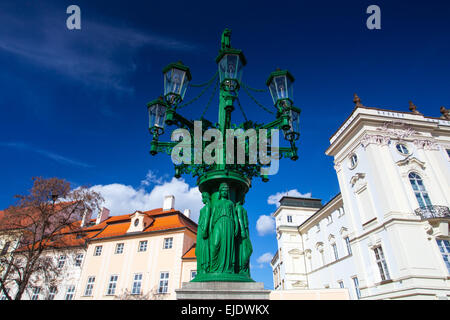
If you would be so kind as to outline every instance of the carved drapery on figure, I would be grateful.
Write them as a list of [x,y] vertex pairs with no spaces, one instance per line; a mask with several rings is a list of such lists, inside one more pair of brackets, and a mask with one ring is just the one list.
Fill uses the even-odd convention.
[[232,281],[251,281],[249,265],[250,259],[253,249],[250,241],[247,211],[243,208],[244,199],[242,194],[236,204],[230,199],[229,187],[227,183],[221,183],[218,192],[218,196],[214,197],[209,192],[202,192],[202,199],[204,206],[200,211],[197,236],[196,252],[197,260],[197,277],[192,281],[215,281],[225,275],[227,280]]
[[211,211],[211,200],[210,196],[208,192],[202,192],[202,200],[205,206],[200,210],[200,214],[198,222],[197,239],[196,247],[197,267],[197,274],[204,274],[209,272],[210,258],[209,238]]

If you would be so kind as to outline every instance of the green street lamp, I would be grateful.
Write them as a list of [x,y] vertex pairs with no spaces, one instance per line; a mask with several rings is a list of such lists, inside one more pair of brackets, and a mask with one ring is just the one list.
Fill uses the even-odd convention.
[[[195,177],[205,205],[201,210],[198,225],[196,249],[197,263],[197,275],[192,281],[198,282],[217,281],[236,281],[244,282],[253,281],[250,276],[249,263],[253,249],[250,241],[247,212],[243,207],[245,196],[251,187],[252,178],[259,177],[267,183],[270,173],[265,169],[269,166],[249,161],[255,158],[250,140],[243,138],[238,143],[239,148],[233,143],[229,148],[226,136],[229,129],[254,129],[259,148],[262,137],[266,133],[268,153],[272,159],[290,158],[292,160],[298,160],[296,141],[300,138],[299,121],[300,109],[293,105],[293,76],[286,70],[277,70],[271,73],[266,83],[276,109],[275,119],[267,124],[258,124],[245,117],[246,121],[238,125],[232,124],[232,115],[236,101],[243,113],[238,97],[241,87],[251,97],[248,91],[249,87],[242,83],[243,67],[248,63],[242,51],[231,46],[231,30],[226,29],[222,34],[221,45],[216,61],[219,69],[212,79],[203,85],[190,85],[191,75],[189,68],[180,62],[170,64],[163,69],[164,79],[164,95],[148,104],[149,118],[149,130],[153,137],[150,148],[150,154],[155,155],[160,152],[170,155],[183,143],[186,148],[181,153],[184,160],[174,163],[176,179],[186,173]],[[213,94],[203,113],[205,113],[217,88],[219,88],[218,122],[214,123],[202,117],[194,122],[182,116],[178,111],[196,101],[205,91],[188,103],[183,101],[188,86],[197,87],[210,86],[216,82]],[[209,162],[202,158],[212,140],[202,138],[207,136],[208,129],[216,129],[222,137],[215,142],[222,147],[213,152],[217,161]],[[282,130],[289,147],[275,147],[272,140],[272,129]],[[228,149],[245,151],[245,163],[228,162]],[[159,141],[159,136],[163,134],[167,125],[185,129],[173,134],[170,142]],[[177,133],[187,131],[193,139],[180,138]],[[253,99],[264,111],[272,112]],[[196,141],[196,135],[201,135],[201,141]]]
[[281,107],[287,107],[292,105],[293,97],[293,86],[294,78],[289,71],[285,70],[281,70],[277,69],[276,71],[272,72],[266,82],[272,97],[274,105]]
[[188,85],[192,78],[189,68],[180,61],[175,63],[171,63],[163,69],[164,79],[164,96],[167,102],[171,105],[175,105],[179,103],[183,100]]
[[158,136],[164,133],[164,127],[166,115],[166,111],[168,107],[161,97],[147,104],[148,111],[149,117],[149,131],[153,134]]

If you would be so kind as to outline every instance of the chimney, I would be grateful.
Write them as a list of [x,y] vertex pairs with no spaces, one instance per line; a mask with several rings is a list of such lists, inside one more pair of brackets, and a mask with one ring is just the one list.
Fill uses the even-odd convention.
[[174,209],[175,199],[176,198],[172,195],[167,195],[169,196],[165,196],[163,206],[163,211],[171,210]]
[[189,209],[185,209],[184,211],[184,215],[188,218],[190,218],[190,216],[191,210]]
[[92,212],[91,210],[85,209],[83,214],[80,227],[82,228],[86,227],[87,223],[89,222],[91,218]]
[[97,225],[104,221],[105,220],[109,217],[110,210],[104,207],[103,206],[100,212],[99,212],[97,216],[96,223]]

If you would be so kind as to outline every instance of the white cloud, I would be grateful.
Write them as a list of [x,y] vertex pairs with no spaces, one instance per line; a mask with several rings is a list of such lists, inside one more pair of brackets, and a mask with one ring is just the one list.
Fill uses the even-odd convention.
[[264,264],[269,264],[273,257],[273,254],[269,252],[266,252],[257,258],[257,262],[259,263],[259,268],[263,268],[264,266]]
[[160,179],[159,184],[155,185],[150,192],[141,187],[136,189],[134,187],[117,183],[106,185],[96,185],[90,188],[101,194],[105,200],[104,206],[110,210],[112,215],[119,215],[131,213],[137,210],[150,210],[162,207],[165,195],[175,195],[175,208],[182,212],[186,209],[191,209],[191,217],[194,221],[198,221],[199,212],[202,206],[201,195],[197,187],[192,188],[182,179],[178,179],[173,178],[169,181],[162,182]]
[[256,223],[256,228],[260,236],[263,236],[267,234],[275,233],[275,221],[273,217],[266,215],[261,215],[258,219]]
[[278,208],[279,204],[279,200],[284,196],[301,197],[307,198],[311,198],[312,195],[311,192],[309,192],[304,194],[300,193],[297,189],[293,189],[285,192],[279,192],[275,194],[269,196],[267,201],[269,205],[270,204],[275,204]]

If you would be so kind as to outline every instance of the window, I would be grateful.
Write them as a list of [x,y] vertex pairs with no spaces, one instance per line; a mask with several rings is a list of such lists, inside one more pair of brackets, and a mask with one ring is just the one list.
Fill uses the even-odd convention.
[[352,277],[355,289],[355,292],[358,299],[362,298],[361,297],[361,295],[359,287],[359,282],[357,277],[353,277],[353,279]]
[[325,262],[325,257],[324,252],[322,249],[320,252],[322,262],[322,266],[323,265],[327,264]]
[[338,281],[339,286],[340,288],[344,288],[344,283],[341,279],[341,281]]
[[351,255],[352,254],[350,242],[349,237],[345,237],[344,240],[345,240],[347,249],[348,255]]
[[115,250],[115,254],[121,254],[123,253],[124,243],[118,243],[116,246]]
[[147,250],[147,242],[148,244],[147,240],[143,241],[140,241],[139,244],[138,250],[139,252],[143,252]]
[[8,250],[10,245],[10,241],[7,241],[4,246],[0,254],[0,255],[4,255],[8,253]]
[[316,232],[320,232],[320,224],[319,222],[316,226]]
[[391,278],[390,277],[387,266],[383,251],[381,246],[374,248],[374,250],[375,256],[377,265],[379,269],[382,282],[383,281],[388,280]]
[[290,215],[287,216],[287,221],[288,223],[292,223],[292,216]]
[[48,300],[54,300],[55,296],[57,292],[57,287],[53,286],[51,287],[50,287],[49,291]]
[[84,254],[80,253],[81,254],[77,254],[75,260],[75,266],[81,266],[83,260]]
[[406,145],[402,143],[398,143],[396,146],[397,151],[404,155],[408,155],[409,153],[409,151]]
[[335,260],[338,260],[339,258],[337,247],[338,246],[334,243],[333,242],[332,246],[335,258]]
[[409,177],[410,182],[420,207],[432,206],[432,204],[424,185],[422,179],[417,173],[411,172],[408,177]]
[[136,228],[139,224],[139,219],[135,219],[134,224],[134,225]]
[[197,271],[196,270],[192,270],[191,273],[191,280],[195,278],[197,274]]
[[134,277],[133,281],[132,290],[131,294],[141,294],[142,279],[142,275],[140,272],[139,274],[135,274]]
[[75,288],[75,287],[76,286],[72,285],[68,287],[66,293],[65,300],[72,300],[74,296]]
[[32,293],[31,301],[32,300],[39,300],[39,296],[41,288],[39,287],[34,287]]
[[117,285],[118,275],[111,275],[109,282],[107,291],[107,295],[114,295],[115,293],[116,287]]
[[95,247],[94,256],[100,256],[102,251],[102,246],[97,246]]
[[450,158],[450,149],[446,149],[448,157]]
[[358,158],[356,154],[352,154],[350,157],[350,169],[354,169],[357,165],[358,162]]
[[85,290],[85,296],[92,296],[93,289],[95,281],[95,276],[90,276],[89,275],[88,280]]
[[448,240],[442,240],[438,239],[436,240],[440,251],[442,255],[444,261],[449,272],[450,274],[450,241]]
[[164,241],[164,247],[162,248],[167,249],[171,249],[173,244],[173,238],[165,238]]
[[58,260],[58,262],[57,267],[59,268],[63,268],[66,260],[66,256],[65,255],[61,255]]
[[168,286],[169,272],[161,272],[160,275],[160,280],[159,284],[158,293],[167,293],[168,289]]

